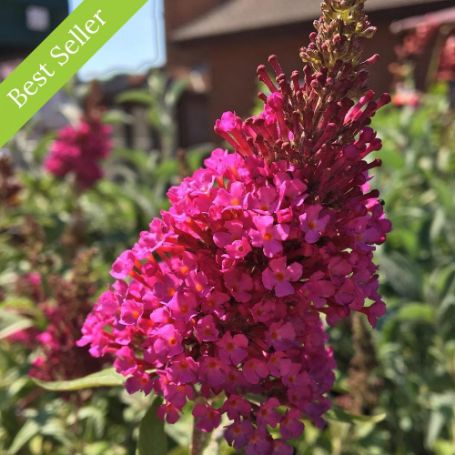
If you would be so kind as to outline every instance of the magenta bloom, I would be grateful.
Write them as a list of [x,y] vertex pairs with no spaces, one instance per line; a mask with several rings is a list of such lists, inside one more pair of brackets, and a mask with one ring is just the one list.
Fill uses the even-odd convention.
[[232,337],[230,333],[226,332],[225,334],[217,344],[219,349],[219,356],[227,363],[232,362],[233,366],[238,364],[247,357],[248,353],[247,349],[248,345],[248,338],[242,334],[238,334]]
[[252,244],[257,247],[263,246],[264,255],[270,258],[280,255],[283,251],[282,242],[288,238],[290,229],[289,226],[280,224],[274,224],[274,218],[271,216],[259,216],[254,218],[254,223],[257,230],[253,230],[249,233],[252,239]]
[[307,207],[307,211],[299,217],[301,228],[305,234],[305,241],[312,244],[317,242],[320,238],[326,228],[329,221],[329,214],[321,217],[320,214],[323,206],[317,205]]
[[112,146],[110,140],[111,128],[97,120],[82,120],[78,126],[68,126],[59,131],[56,140],[52,143],[50,151],[43,165],[47,171],[58,177],[63,177],[69,174],[73,174],[77,183],[80,188],[89,188],[103,177],[103,172],[100,166],[100,162],[110,154]]
[[[165,399],[159,414],[170,422],[176,421],[186,400],[197,400],[193,412],[197,429],[208,432],[218,426],[224,413],[233,421],[224,432],[228,442],[248,455],[292,454],[286,441],[299,436],[304,429],[301,419],[310,419],[316,426],[323,426],[323,414],[331,407],[327,395],[333,384],[335,363],[324,329],[322,316],[332,325],[358,311],[365,314],[373,326],[386,309],[378,292],[377,266],[372,261],[375,247],[383,242],[391,227],[384,215],[378,192],[368,188],[369,170],[380,163],[367,157],[382,145],[369,125],[372,115],[389,99],[386,95],[375,101],[373,93],[364,88],[366,69],[375,59],[363,61],[358,54],[357,36],[350,36],[352,59],[335,63],[333,53],[345,55],[338,47],[345,43],[342,19],[333,24],[328,6],[316,27],[322,32],[311,36],[311,44],[300,52],[306,64],[303,74],[295,72],[287,80],[275,56],[269,59],[277,79],[272,80],[262,65],[257,72],[271,94],[263,95],[264,111],[243,121],[232,112],[225,113],[215,126],[216,132],[233,146],[233,154],[217,148],[198,171],[168,191],[170,208],[151,222],[147,231],[141,233],[136,244],[115,262],[111,274],[116,279],[109,292],[104,293],[83,327],[80,345],[89,345],[93,356],[114,355],[116,369],[146,393],[152,388]],[[365,18],[345,30],[365,31],[370,26]],[[337,8],[346,9],[339,17],[351,17],[352,2],[337,3]],[[276,428],[282,439],[272,439],[269,428]],[[359,100],[350,98],[352,93],[363,93]],[[329,47],[325,41],[334,38]]]
[[216,428],[220,425],[221,421],[221,413],[210,406],[200,404],[196,404],[193,410],[193,416],[195,416],[197,427],[203,431],[209,432]]
[[302,265],[297,263],[287,266],[285,257],[274,259],[269,262],[269,266],[262,274],[262,280],[266,289],[270,290],[274,290],[276,297],[283,297],[291,295],[295,293],[295,289],[291,283],[292,282],[298,281],[302,274]]

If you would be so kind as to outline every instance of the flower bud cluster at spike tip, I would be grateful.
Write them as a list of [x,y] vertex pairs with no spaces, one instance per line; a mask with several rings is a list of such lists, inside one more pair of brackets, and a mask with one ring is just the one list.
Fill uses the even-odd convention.
[[[198,400],[193,412],[196,428],[208,432],[220,425],[223,414],[231,420],[224,434],[230,444],[249,455],[284,455],[294,453],[287,441],[299,437],[303,430],[302,417],[322,427],[322,415],[331,406],[327,396],[333,384],[335,364],[323,325],[323,316],[332,325],[356,312],[365,313],[373,326],[386,309],[378,292],[377,268],[372,261],[376,245],[383,243],[391,227],[375,190],[369,188],[369,171],[380,163],[364,159],[372,152],[379,150],[382,144],[368,124],[375,111],[388,101],[387,95],[375,100],[374,93],[365,89],[357,101],[349,97],[355,85],[359,91],[366,80],[362,64],[352,67],[351,79],[348,73],[348,54],[332,68],[304,66],[303,78],[295,71],[288,82],[275,56],[269,60],[277,78],[272,79],[262,65],[257,72],[271,93],[260,95],[265,105],[261,113],[244,121],[229,111],[218,120],[214,129],[234,147],[234,154],[216,148],[200,170],[169,191],[170,209],[152,221],[133,247],[121,254],[112,267],[113,287],[102,295],[84,326],[80,346],[89,345],[93,356],[113,355],[116,369],[127,377],[127,391],[153,391],[165,398],[159,414],[170,423],[176,422],[187,400]],[[351,2],[361,30],[365,21],[361,2]],[[344,68],[343,78],[329,80],[335,68]],[[323,12],[332,6],[348,2],[324,2]]]
[[47,171],[58,177],[63,177],[69,174],[74,174],[76,182],[81,189],[85,189],[94,185],[97,181],[103,177],[103,172],[99,163],[109,155],[112,149],[110,138],[111,130],[110,126],[104,124],[98,120],[94,119],[86,120],[82,119],[77,126],[67,126],[60,130],[56,139],[52,144],[50,151],[45,161],[44,166]]

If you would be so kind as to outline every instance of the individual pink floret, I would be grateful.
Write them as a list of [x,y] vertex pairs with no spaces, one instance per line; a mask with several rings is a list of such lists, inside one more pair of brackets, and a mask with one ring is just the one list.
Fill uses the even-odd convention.
[[262,281],[266,289],[270,290],[274,290],[276,297],[283,297],[291,295],[295,293],[295,289],[291,283],[299,280],[302,274],[302,265],[297,263],[293,263],[287,267],[287,260],[284,256],[280,258],[273,259],[269,262],[269,266],[262,274]]
[[320,218],[320,213],[323,208],[319,205],[315,205],[311,206],[307,206],[304,213],[299,217],[300,223],[301,228],[305,234],[305,241],[311,244],[316,243],[324,232],[330,219],[330,215],[325,215]]
[[283,250],[283,246],[282,242],[288,238],[290,230],[288,225],[275,224],[272,216],[259,216],[254,218],[254,223],[257,230],[251,230],[249,234],[253,246],[259,247],[263,247],[263,249],[265,256],[270,258],[275,257],[281,254]]

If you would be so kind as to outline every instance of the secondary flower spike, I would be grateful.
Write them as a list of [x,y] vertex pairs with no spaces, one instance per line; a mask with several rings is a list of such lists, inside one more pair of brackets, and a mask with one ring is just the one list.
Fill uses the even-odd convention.
[[129,392],[153,391],[165,398],[160,414],[171,423],[177,421],[185,401],[198,399],[193,412],[197,428],[208,432],[220,425],[223,413],[231,420],[224,433],[228,442],[248,455],[291,455],[294,449],[286,442],[303,433],[303,417],[322,427],[322,415],[331,407],[327,395],[333,385],[335,364],[322,323],[323,315],[331,326],[356,311],[364,313],[373,326],[386,309],[378,291],[377,268],[373,262],[374,247],[383,242],[391,227],[385,218],[378,192],[369,188],[369,172],[381,162],[365,158],[382,146],[369,124],[377,109],[390,100],[387,94],[377,98],[366,86],[368,68],[377,58],[361,61],[361,41],[374,33],[364,14],[363,1],[325,0],[309,46],[301,50],[303,72],[294,71],[288,80],[275,56],[268,59],[276,77],[270,77],[265,65],[258,68],[259,79],[268,87],[269,94],[260,94],[265,106],[260,114],[244,120],[228,111],[216,122],[215,131],[232,145],[233,153],[216,148],[203,168],[169,191],[170,209],[151,222],[136,244],[117,259],[111,271],[116,283],[103,294],[84,326],[80,345],[89,345],[93,356],[113,355],[116,369],[127,377],[126,386]]
[[110,126],[104,124],[100,121],[96,119],[82,119],[77,126],[67,126],[60,130],[56,139],[52,144],[50,151],[45,161],[44,166],[47,171],[58,177],[63,177],[69,174],[74,174],[76,182],[81,189],[85,189],[91,187],[104,175],[101,167],[100,162],[109,156],[112,148],[110,138],[111,130]]

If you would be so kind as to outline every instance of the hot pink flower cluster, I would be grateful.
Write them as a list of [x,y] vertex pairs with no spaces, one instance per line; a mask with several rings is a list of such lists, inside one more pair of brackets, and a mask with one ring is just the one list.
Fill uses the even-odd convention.
[[57,139],[52,144],[49,155],[47,157],[44,164],[46,170],[58,177],[63,177],[70,173],[74,174],[77,183],[80,188],[86,188],[90,187],[103,176],[103,172],[99,162],[104,159],[110,154],[111,148],[110,136],[111,128],[97,120],[92,119],[88,120],[83,120],[76,126],[68,126],[59,131]]
[[[276,84],[261,65],[257,73],[271,93],[263,95],[264,111],[244,121],[229,111],[216,122],[215,131],[233,146],[235,153],[216,148],[201,169],[168,192],[171,208],[152,221],[133,248],[122,253],[111,269],[116,282],[103,294],[85,324],[79,346],[89,345],[92,356],[113,355],[116,369],[127,377],[127,391],[155,392],[165,398],[159,414],[170,423],[176,422],[186,401],[195,400],[193,411],[196,428],[209,432],[220,425],[224,414],[230,422],[224,433],[228,442],[248,455],[291,455],[294,449],[286,442],[302,435],[304,417],[321,427],[323,413],[331,406],[326,394],[333,386],[335,365],[323,326],[321,315],[332,325],[357,311],[365,314],[373,325],[386,309],[378,293],[377,269],[372,260],[375,246],[383,242],[391,226],[385,218],[377,190],[369,190],[369,170],[379,164],[379,160],[365,160],[371,152],[379,150],[382,144],[368,124],[375,111],[390,99],[385,95],[375,101],[373,92],[364,90],[365,69],[375,58],[354,66],[340,61],[332,68],[317,70],[306,65],[303,76],[294,71],[289,83],[275,57],[269,58],[276,75]],[[317,52],[318,36],[314,33],[310,46],[301,53]],[[357,90],[364,94],[354,103],[349,94]]]

